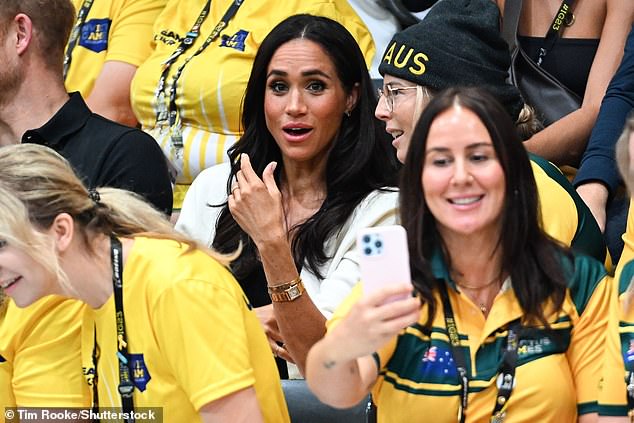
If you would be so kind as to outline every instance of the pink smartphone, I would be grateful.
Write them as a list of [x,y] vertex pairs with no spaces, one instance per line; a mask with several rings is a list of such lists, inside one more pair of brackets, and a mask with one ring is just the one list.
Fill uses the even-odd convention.
[[360,230],[357,235],[357,246],[359,253],[359,262],[364,294],[365,296],[381,287],[398,283],[411,283],[408,247],[405,228],[398,225],[365,228]]

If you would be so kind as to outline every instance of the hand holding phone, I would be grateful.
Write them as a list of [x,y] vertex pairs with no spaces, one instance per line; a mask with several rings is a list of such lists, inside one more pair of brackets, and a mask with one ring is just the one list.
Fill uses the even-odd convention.
[[360,230],[357,236],[357,246],[359,253],[359,262],[364,294],[365,296],[384,286],[396,284],[411,284],[409,257],[406,233],[405,229],[398,225],[365,228]]

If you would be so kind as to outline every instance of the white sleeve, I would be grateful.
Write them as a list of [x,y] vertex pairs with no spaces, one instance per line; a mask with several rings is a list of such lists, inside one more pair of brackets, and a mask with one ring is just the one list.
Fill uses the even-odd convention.
[[175,226],[176,230],[206,246],[210,245],[215,235],[215,226],[222,207],[227,200],[226,185],[230,170],[229,164],[224,163],[204,170],[195,179],[186,194],[178,220]]
[[[356,236],[359,229],[367,227],[391,225],[396,224],[397,220],[398,192],[381,192],[375,191],[368,196],[357,208],[350,220],[340,235],[333,258],[326,266],[325,278],[321,281],[313,280],[310,287],[306,287],[314,303],[326,318],[330,318],[343,300],[349,295],[353,287],[360,281],[360,273],[358,255],[356,247]],[[301,276],[304,280],[304,271]]]

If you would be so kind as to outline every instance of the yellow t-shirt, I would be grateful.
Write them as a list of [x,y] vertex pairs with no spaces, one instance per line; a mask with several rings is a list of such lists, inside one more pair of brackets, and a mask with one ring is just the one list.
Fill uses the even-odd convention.
[[[227,269],[202,251],[186,252],[187,246],[172,241],[146,238],[136,238],[124,266],[123,281],[123,301],[131,376],[135,382],[134,407],[162,407],[164,422],[201,422],[198,412],[202,406],[245,388],[254,387],[265,422],[288,422],[289,420],[276,366],[265,335],[259,321],[239,286]],[[82,329],[82,358],[90,384],[94,375],[93,354],[95,327],[98,348],[97,367],[99,407],[120,407],[121,400],[117,390],[119,379],[114,299],[113,295],[100,309],[87,311]]]
[[[119,61],[138,66],[150,55],[152,48],[152,27],[158,15],[166,4],[167,0],[94,0],[89,12],[81,29],[77,44],[72,52],[72,60],[66,80],[66,87],[69,92],[78,91],[87,99],[103,66],[106,61]],[[72,0],[78,14],[85,0]]]
[[[602,353],[609,301],[609,283],[602,264],[586,256],[576,256],[575,273],[571,279],[562,311],[557,315],[552,314],[548,320],[557,337],[540,327],[531,328],[520,333],[515,379],[516,383],[506,407],[506,423],[531,422],[556,423],[572,423],[577,421],[578,414],[596,412]],[[421,416],[428,416],[428,421],[453,423],[457,421],[460,386],[455,363],[449,343],[440,297],[436,295],[438,311],[433,319],[431,331],[427,331],[423,326],[427,316],[427,306],[422,307],[418,323],[408,327],[375,354],[379,375],[371,393],[377,407],[378,422],[404,422],[423,421]],[[497,392],[496,380],[506,345],[509,323],[524,315],[512,288],[507,287],[498,294],[487,318],[467,296],[461,294],[450,281],[448,290],[462,347],[466,351],[469,378],[466,423],[488,422],[493,411]],[[328,323],[329,331],[338,324],[361,294],[359,284]],[[431,262],[435,277],[450,280],[444,264],[436,258]]]
[[[227,161],[226,151],[233,145],[240,135],[240,107],[256,52],[263,39],[275,25],[290,15],[304,13],[327,16],[341,22],[358,41],[369,65],[376,51],[370,32],[346,0],[293,0],[274,3],[248,0],[244,2],[218,38],[201,53],[187,64],[178,82],[176,104],[182,120],[183,150],[182,158],[177,158],[169,141],[169,132],[156,127],[157,103],[155,93],[163,67],[162,63],[173,54],[180,41],[191,28],[202,10],[206,0],[170,0],[154,25],[154,39],[156,46],[150,57],[140,66],[133,80],[131,91],[133,109],[144,130],[150,133],[161,146],[177,172],[174,208],[180,209],[187,188],[200,171],[213,165]],[[211,3],[211,10],[201,28],[200,35],[189,50],[180,56],[170,69],[167,82],[171,86],[172,77],[182,63],[196,52],[222,17],[233,0],[216,0]]]
[[623,236],[624,248],[616,268],[613,286],[613,305],[610,309],[609,327],[607,334],[603,367],[603,375],[599,403],[599,411],[601,415],[612,416],[626,416],[628,411],[627,402],[626,380],[629,370],[634,369],[634,297],[631,286],[634,278],[634,202],[630,201],[626,231]]
[[80,348],[80,331],[81,317],[85,306],[80,302],[55,296],[47,296],[25,308],[19,308],[9,299],[6,311],[0,318],[0,422],[4,423],[5,419],[4,407],[90,407],[90,392],[82,375]]
[[602,262],[610,264],[606,258],[607,250],[603,236],[591,212],[562,173],[551,163],[542,158],[531,155],[531,164],[536,182],[538,192],[540,212],[542,219],[542,228],[548,235],[576,251],[590,256]]

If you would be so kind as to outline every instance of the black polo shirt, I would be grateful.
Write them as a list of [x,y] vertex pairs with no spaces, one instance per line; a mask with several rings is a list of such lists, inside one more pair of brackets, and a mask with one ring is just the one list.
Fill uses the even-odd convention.
[[165,156],[155,140],[149,135],[139,129],[125,126],[109,120],[90,111],[80,94],[77,92],[70,94],[70,98],[52,118],[40,128],[26,131],[22,138],[22,143],[34,143],[50,147],[66,158],[88,188],[109,186],[133,191],[141,195],[157,208],[169,216],[172,210],[173,198],[171,183]]

